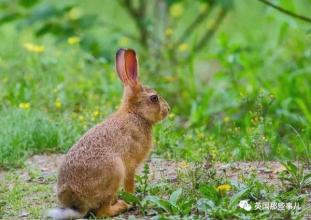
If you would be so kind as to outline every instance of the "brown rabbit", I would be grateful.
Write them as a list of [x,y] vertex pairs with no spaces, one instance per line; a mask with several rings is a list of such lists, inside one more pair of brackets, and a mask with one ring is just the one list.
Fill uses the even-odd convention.
[[120,186],[124,185],[124,190],[131,193],[134,193],[134,180],[135,172],[137,168],[149,154],[152,147],[152,126],[157,122],[165,118],[170,110],[168,103],[153,90],[141,85],[138,79],[138,66],[135,51],[131,49],[119,49],[116,55],[116,66],[117,72],[124,86],[124,92],[120,108],[103,122],[90,129],[68,152],[64,161],[60,168],[58,179],[58,198],[63,208],[57,208],[49,210],[48,216],[57,219],[71,219],[84,217],[90,211],[94,212],[98,217],[109,216],[114,216],[128,209],[129,205],[122,200],[117,199],[116,194]]

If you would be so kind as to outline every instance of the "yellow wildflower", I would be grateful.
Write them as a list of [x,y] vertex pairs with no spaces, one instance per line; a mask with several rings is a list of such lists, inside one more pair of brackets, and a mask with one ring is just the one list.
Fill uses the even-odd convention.
[[189,167],[189,163],[188,163],[184,161],[180,163],[179,162],[179,167],[184,169]]
[[84,117],[81,115],[78,117],[79,121],[83,122],[84,121]]
[[232,187],[228,184],[221,184],[223,185],[219,185],[217,188],[218,191],[221,192],[226,192],[230,190],[231,188]]
[[165,35],[169,37],[170,36],[174,33],[173,32],[172,28],[168,27],[167,29],[166,27],[165,34]]
[[180,17],[183,13],[184,12],[184,8],[182,4],[180,3],[174,3],[170,8],[170,14],[171,16],[176,18]]
[[80,8],[76,7],[74,7],[68,12],[68,16],[70,20],[77,20],[82,16],[82,12]]
[[62,102],[58,99],[57,99],[54,104],[55,106],[55,108],[60,109],[62,106]]
[[226,123],[230,121],[230,119],[227,115],[225,118],[224,116],[224,120],[223,118],[224,122],[226,122]]
[[23,45],[25,49],[29,51],[29,52],[40,53],[44,52],[45,49],[44,46],[40,45],[36,45],[31,43],[26,43]]
[[20,103],[19,106],[20,109],[29,109],[30,107],[30,103],[26,102],[22,102],[24,103]]
[[95,117],[99,116],[100,114],[101,113],[97,110],[95,111],[94,111],[92,115]]
[[71,36],[73,37],[69,37],[67,40],[68,44],[72,45],[77,44],[80,42],[80,38],[76,36]]
[[181,52],[185,52],[189,50],[189,45],[187,43],[183,43],[179,45],[178,50]]
[[175,114],[174,113],[170,113],[168,116],[169,119],[173,119],[175,116]]
[[212,158],[212,159],[216,159],[217,155],[217,152],[215,148],[210,150],[210,154]]
[[201,133],[198,133],[198,137],[199,139],[203,139],[205,136],[203,132],[199,132]]
[[118,41],[118,46],[125,47],[129,45],[130,41],[131,40],[127,37],[121,37]]

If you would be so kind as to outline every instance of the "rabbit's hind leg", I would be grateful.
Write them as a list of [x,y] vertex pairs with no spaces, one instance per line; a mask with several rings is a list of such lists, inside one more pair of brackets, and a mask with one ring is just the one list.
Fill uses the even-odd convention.
[[119,188],[123,183],[125,178],[125,169],[123,163],[123,161],[119,158],[115,158],[112,165],[111,170],[113,170],[109,179],[110,179],[109,184],[105,190],[102,202],[100,206],[95,211],[96,216],[99,217],[111,216],[115,216],[122,212],[123,212],[129,208],[129,205],[123,201],[117,199],[117,192]]
[[124,201],[119,199],[115,204],[110,207],[110,212],[111,216],[115,216],[119,214],[124,212],[130,208],[131,206]]
[[131,207],[128,204],[122,200],[117,200],[117,202],[116,203],[112,205],[107,203],[106,202],[101,205],[101,207],[95,210],[95,213],[97,217],[112,217],[117,215],[125,211]]

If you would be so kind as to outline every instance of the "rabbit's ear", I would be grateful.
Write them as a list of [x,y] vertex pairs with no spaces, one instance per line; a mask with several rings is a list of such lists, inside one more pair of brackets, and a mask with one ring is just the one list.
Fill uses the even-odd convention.
[[138,64],[136,54],[134,50],[132,49],[120,49],[117,51],[116,58],[116,67],[118,75],[122,82],[126,85],[128,85],[133,88],[137,88],[139,86],[138,79]]
[[127,75],[130,81],[131,81],[130,84],[137,84],[138,82],[138,64],[136,54],[134,50],[132,49],[127,49],[125,52],[125,67]]
[[118,50],[116,54],[116,64],[115,62],[117,72],[120,79],[123,83],[126,83],[126,78],[124,77],[125,75],[125,60],[124,58],[125,50],[121,48],[121,49]]

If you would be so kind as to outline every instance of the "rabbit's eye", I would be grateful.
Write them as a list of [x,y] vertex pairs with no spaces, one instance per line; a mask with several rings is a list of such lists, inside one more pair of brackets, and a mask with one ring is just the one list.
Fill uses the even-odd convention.
[[155,103],[159,101],[158,96],[156,95],[151,95],[150,98],[151,101]]

